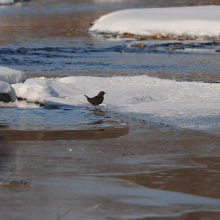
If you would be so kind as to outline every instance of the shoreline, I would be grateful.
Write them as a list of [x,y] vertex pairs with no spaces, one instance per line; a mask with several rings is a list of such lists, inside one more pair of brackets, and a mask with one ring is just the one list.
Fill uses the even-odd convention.
[[103,37],[104,38],[112,38],[129,39],[144,40],[151,40],[172,41],[200,41],[198,42],[212,41],[218,43],[220,42],[220,38],[218,37],[202,37],[194,36],[176,35],[164,35],[160,34],[150,35],[138,35],[127,33],[120,34],[116,33],[95,33],[91,31],[91,34],[99,35]]
[[18,130],[0,129],[0,138],[1,138],[7,141],[46,141],[67,140],[93,140],[108,139],[117,138],[125,135],[129,132],[129,128],[127,126],[121,127],[123,126],[119,127],[118,127],[111,126],[107,127],[95,129],[83,130],[85,129],[77,130],[24,130]]

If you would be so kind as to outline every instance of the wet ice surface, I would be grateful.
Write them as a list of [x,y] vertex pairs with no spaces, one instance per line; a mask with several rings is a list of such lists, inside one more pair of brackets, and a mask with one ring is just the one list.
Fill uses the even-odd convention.
[[[0,151],[1,155],[0,168],[2,174],[0,179],[1,197],[0,203],[2,208],[1,213],[7,220],[10,216],[9,207],[14,206],[13,217],[28,216],[28,219],[35,219],[36,214],[42,219],[56,219],[65,214],[65,219],[71,219],[75,218],[86,219],[134,219],[158,217],[164,218],[175,217],[181,219],[193,219],[184,217],[186,213],[195,213],[199,216],[204,216],[207,211],[219,214],[220,202],[218,193],[219,187],[219,161],[217,156],[211,157],[211,153],[217,155],[219,151],[217,145],[209,149],[210,143],[214,144],[216,139],[200,134],[191,134],[187,132],[175,132],[174,136],[169,129],[157,129],[153,127],[142,134],[136,130],[135,134],[117,139],[94,141],[82,141],[76,140],[72,141],[38,142],[0,142]],[[17,180],[18,186],[11,184],[13,179]],[[20,185],[21,181],[30,183],[26,186]],[[43,214],[39,214],[39,210],[44,210]],[[169,141],[168,145],[164,146],[165,141]],[[178,140],[184,143],[176,144]]]

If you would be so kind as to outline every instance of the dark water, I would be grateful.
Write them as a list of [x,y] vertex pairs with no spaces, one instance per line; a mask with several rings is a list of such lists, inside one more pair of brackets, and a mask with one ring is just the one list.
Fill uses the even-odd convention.
[[[132,40],[124,40],[119,42],[115,40],[106,40],[100,39],[99,44],[89,44],[73,46],[56,45],[39,45],[35,47],[23,47],[15,45],[7,47],[0,48],[0,55],[1,65],[22,70],[26,73],[28,77],[39,76],[43,75],[48,77],[57,76],[93,75],[100,76],[131,75],[140,75],[145,74],[157,77],[188,81],[192,80],[210,82],[216,82],[220,81],[218,72],[220,68],[219,59],[219,53],[214,51],[220,48],[220,43],[216,42],[176,42],[143,41],[146,46],[142,49],[134,44],[138,41]],[[132,45],[128,49],[127,45]],[[175,47],[176,43],[179,46]]]

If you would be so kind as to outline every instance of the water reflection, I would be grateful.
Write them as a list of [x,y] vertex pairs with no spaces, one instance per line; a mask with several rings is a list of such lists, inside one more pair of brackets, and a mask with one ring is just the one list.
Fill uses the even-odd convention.
[[[73,107],[69,110],[59,109],[32,108],[31,108],[19,108],[1,109],[1,117],[0,121],[2,125],[5,124],[11,129],[26,130],[63,130],[80,129],[86,126],[92,122],[102,120],[106,120],[104,116],[99,115],[91,113],[86,109],[88,108]],[[108,126],[108,122],[104,125]]]
[[92,109],[83,107],[65,106],[60,108],[52,109],[41,108],[36,104],[30,103],[30,105],[24,101],[18,101],[17,104],[20,108],[9,108],[1,109],[0,128],[0,136],[7,140],[46,140],[69,139],[101,139],[117,137],[127,134],[128,130],[127,124],[123,122],[120,116],[100,111],[93,111]]
[[8,179],[8,178],[11,174],[12,173],[16,170],[16,158],[15,154],[16,150],[14,147],[14,149],[10,147],[10,144],[1,137],[0,138],[0,173],[1,173],[0,177],[0,181],[4,181],[4,179]]
[[219,194],[215,194],[220,190],[220,183],[219,185],[220,178],[220,174],[219,172],[220,168],[220,164],[219,157],[208,157],[191,158],[191,162],[194,162],[195,164],[188,165],[188,168],[184,168],[178,169],[177,167],[169,170],[164,169],[163,171],[141,174],[123,176],[122,178],[136,183],[143,186],[152,188],[172,191],[181,192],[193,195],[199,195],[209,197],[219,198]]

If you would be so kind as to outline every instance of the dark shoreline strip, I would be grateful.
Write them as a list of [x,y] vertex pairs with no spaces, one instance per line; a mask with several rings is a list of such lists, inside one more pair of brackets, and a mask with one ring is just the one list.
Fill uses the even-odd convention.
[[116,138],[122,136],[127,135],[129,131],[129,126],[124,126],[126,127],[109,127],[100,129],[82,130],[60,130],[52,131],[54,130],[47,131],[41,130],[43,131],[37,131],[15,130],[0,130],[0,136],[2,140],[13,141],[44,141],[65,140],[92,140],[107,139]]

